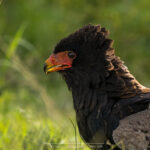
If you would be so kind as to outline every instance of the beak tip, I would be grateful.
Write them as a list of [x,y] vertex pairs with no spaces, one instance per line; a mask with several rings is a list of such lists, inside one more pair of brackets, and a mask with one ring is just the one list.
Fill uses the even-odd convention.
[[44,64],[44,71],[47,75],[47,70],[46,72],[47,68],[47,64]]

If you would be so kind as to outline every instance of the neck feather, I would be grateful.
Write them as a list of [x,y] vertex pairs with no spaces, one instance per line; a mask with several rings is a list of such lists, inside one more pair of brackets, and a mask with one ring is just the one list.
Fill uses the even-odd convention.
[[112,66],[110,68],[110,63],[108,68],[107,64],[104,68],[106,69],[99,71],[101,72],[92,70],[88,72],[84,72],[81,70],[71,69],[73,70],[68,71],[63,74],[65,80],[69,88],[72,92],[74,102],[74,106],[76,110],[85,108],[85,114],[87,109],[88,112],[89,107],[91,111],[93,109],[97,106],[99,106],[98,110],[101,110],[102,107],[107,105],[108,100],[110,104],[110,102],[113,98],[113,101],[124,98],[130,98],[137,95],[150,92],[150,89],[145,87],[141,85],[129,71],[128,69],[120,59],[120,58],[115,56],[111,63]]

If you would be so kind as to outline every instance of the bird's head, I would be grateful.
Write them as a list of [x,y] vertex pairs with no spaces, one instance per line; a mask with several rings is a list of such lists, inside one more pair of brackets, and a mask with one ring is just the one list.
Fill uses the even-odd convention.
[[108,32],[105,28],[101,28],[100,25],[88,25],[78,30],[72,34],[60,41],[55,47],[53,52],[47,60],[45,61],[44,70],[47,73],[58,71],[59,72],[66,72],[70,70],[76,69],[85,70],[83,71],[97,69],[100,64],[104,64],[104,58],[108,57],[109,54],[114,55],[114,51],[111,47],[113,41],[107,38],[109,33]]
[[112,47],[113,41],[108,38],[109,32],[105,28],[101,28],[100,25],[88,25],[73,33],[59,42],[54,49],[53,53],[50,56],[45,62],[44,69],[45,73],[47,74],[51,72],[58,72],[62,74],[70,90],[71,89],[76,89],[73,91],[78,91],[78,88],[81,87],[85,89],[91,89],[91,87],[97,88],[101,88],[101,92],[107,91],[106,93],[111,97],[120,97],[124,98],[127,97],[131,97],[137,94],[145,92],[150,91],[144,88],[139,83],[129,71],[128,69],[120,59],[120,58],[116,56],[113,48]]

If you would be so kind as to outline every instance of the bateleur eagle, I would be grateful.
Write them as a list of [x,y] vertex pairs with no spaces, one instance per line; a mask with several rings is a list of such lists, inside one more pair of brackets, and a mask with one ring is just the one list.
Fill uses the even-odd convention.
[[81,136],[91,149],[100,150],[109,149],[111,144],[117,144],[115,148],[117,150],[122,149],[122,145],[125,147],[125,150],[150,150],[150,112],[149,108],[150,98],[150,89],[141,85],[129,71],[122,60],[117,56],[115,54],[112,40],[108,38],[109,32],[105,28],[101,28],[100,25],[87,25],[60,41],[55,47],[52,55],[45,61],[44,70],[47,73],[58,71],[62,75],[70,91],[71,89],[78,128]]

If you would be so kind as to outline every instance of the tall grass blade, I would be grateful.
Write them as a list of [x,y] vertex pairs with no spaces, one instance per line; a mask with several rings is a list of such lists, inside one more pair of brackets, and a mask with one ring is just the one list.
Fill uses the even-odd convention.
[[75,144],[75,150],[76,150],[78,149],[77,144],[78,144],[77,141],[78,143],[77,139],[77,135],[76,124],[74,124],[74,122],[70,119],[69,119],[71,123],[73,126],[75,134],[75,142],[76,146]]
[[16,51],[22,36],[26,26],[24,23],[18,30],[10,44],[6,53],[6,55],[9,59],[10,58],[14,55]]
[[2,4],[3,0],[0,0],[0,6]]

